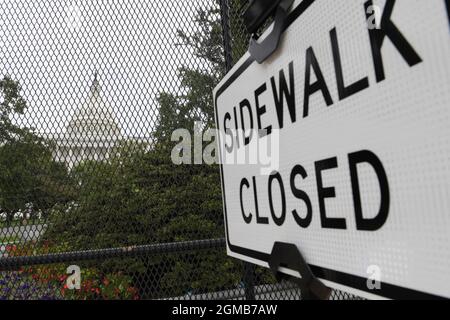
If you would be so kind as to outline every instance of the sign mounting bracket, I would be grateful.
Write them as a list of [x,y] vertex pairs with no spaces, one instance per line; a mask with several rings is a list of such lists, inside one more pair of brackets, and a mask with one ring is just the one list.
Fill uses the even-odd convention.
[[[331,289],[326,286],[314,276],[307,263],[295,244],[280,242],[275,242],[273,246],[269,261],[269,266],[277,281],[286,280],[290,280],[297,284],[300,287],[303,300],[328,300],[331,294]],[[300,273],[301,278],[292,277],[283,273],[279,272],[279,267],[286,267]]]
[[[242,14],[243,19],[246,25],[247,29],[252,35],[250,39],[249,52],[256,61],[261,64],[271,55],[276,51],[279,45],[284,28],[286,19],[288,17],[289,9],[295,0],[280,0],[276,1],[270,0],[252,0],[246,7]],[[257,40],[256,32],[273,12],[275,14],[273,30],[263,41],[259,42]]]

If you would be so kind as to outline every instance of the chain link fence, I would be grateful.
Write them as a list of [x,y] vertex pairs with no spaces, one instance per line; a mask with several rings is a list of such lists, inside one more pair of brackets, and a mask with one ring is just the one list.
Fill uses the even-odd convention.
[[[226,257],[219,172],[218,166],[203,164],[173,164],[171,155],[177,142],[171,139],[173,131],[181,128],[204,147],[209,143],[201,139],[205,131],[213,126],[212,89],[246,50],[249,37],[240,19],[240,2],[235,0],[168,1],[108,0],[89,1],[3,0],[0,6],[0,299],[301,299],[301,292],[290,282],[277,283],[268,271]],[[79,266],[81,278],[67,274],[68,266]],[[334,290],[333,299],[357,298]],[[186,155],[194,162],[195,154]]]

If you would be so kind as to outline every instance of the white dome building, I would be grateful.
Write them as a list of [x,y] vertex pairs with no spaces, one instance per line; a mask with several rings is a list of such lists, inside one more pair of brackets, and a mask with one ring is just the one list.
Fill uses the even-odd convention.
[[72,118],[63,132],[54,140],[55,144],[55,159],[65,163],[71,169],[83,160],[104,160],[108,158],[112,149],[122,140],[121,130],[118,124],[114,119],[114,115],[111,109],[101,98],[99,81],[96,73],[87,98],[83,104],[76,110]]

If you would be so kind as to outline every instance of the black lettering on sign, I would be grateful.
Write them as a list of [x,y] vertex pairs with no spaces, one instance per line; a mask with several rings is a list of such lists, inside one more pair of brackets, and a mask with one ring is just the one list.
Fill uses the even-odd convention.
[[239,130],[240,132],[238,125],[238,121],[236,107],[233,108],[234,118],[236,134],[236,145],[238,149],[240,147],[239,136]]
[[307,212],[305,218],[302,218],[298,213],[296,209],[292,210],[292,213],[296,222],[299,226],[303,228],[307,228],[310,224],[312,220],[312,205],[309,196],[302,190],[298,189],[295,185],[295,179],[297,175],[301,176],[304,180],[307,176],[306,170],[300,165],[296,165],[292,170],[290,176],[290,183],[292,194],[297,198],[303,200],[307,208]]
[[[250,103],[247,99],[245,99],[240,102],[240,109],[241,123],[244,136],[244,145],[248,145],[252,138],[253,134],[254,125],[253,124],[253,116]],[[244,120],[244,111],[243,113],[244,108],[246,109],[249,116],[250,124],[250,128],[248,128],[250,132],[249,136],[246,136],[246,131]]]
[[[233,136],[231,130],[231,128],[227,127],[227,121],[231,121],[231,117],[230,113],[227,112],[224,117],[224,122],[223,126],[225,131],[225,135],[229,137],[230,137],[231,142],[231,146],[227,144],[229,143],[225,142],[225,147],[228,153],[231,153],[233,149]],[[226,137],[225,140],[226,141]]]
[[[307,193],[296,186],[295,180],[298,176],[305,180],[308,176],[306,171],[302,165],[296,163],[290,172],[290,186],[291,194],[286,194],[282,175],[277,170],[268,177],[267,184],[269,206],[261,207],[268,216],[261,216],[259,210],[259,201],[262,197],[258,193],[255,176],[252,177],[252,186],[247,178],[241,179],[239,192],[241,213],[245,223],[249,224],[254,221],[258,224],[271,224],[270,219],[280,228],[286,221],[287,211],[291,212],[297,224],[302,228],[307,228],[311,225],[313,213],[311,200]],[[354,206],[354,212],[357,231],[375,231],[381,229],[386,222],[389,214],[390,198],[387,175],[381,161],[372,151],[362,150],[348,155],[351,188],[345,188],[352,191]],[[347,229],[347,223],[346,218],[329,217],[326,212],[325,199],[336,197],[335,187],[324,187],[322,173],[327,170],[338,169],[338,157],[315,161],[316,184],[318,196],[321,226],[325,229]],[[362,210],[361,192],[359,182],[361,174],[358,170],[358,165],[364,163],[370,165],[376,174],[379,184],[381,197],[379,210],[374,218],[364,218]],[[254,214],[244,207],[244,189],[249,192],[253,188],[253,202],[256,219],[252,220]],[[302,200],[306,206],[306,214],[300,215],[294,201],[289,201],[292,195],[297,199]],[[281,203],[281,208],[274,208],[274,200],[280,197]],[[274,192],[276,183],[280,192]]]
[[254,177],[252,178],[253,182],[254,200],[255,204],[256,216],[256,220],[257,224],[269,224],[269,219],[266,217],[261,217],[259,214],[258,198],[257,195],[256,178]]
[[267,90],[267,87],[266,82],[259,87],[255,90],[254,97],[255,95],[255,101],[257,118],[258,130],[258,134],[261,138],[267,135],[270,135],[272,130],[272,126],[271,125],[263,129],[262,127],[262,123],[261,119],[262,115],[266,113],[266,106],[264,105],[260,105],[259,96]]
[[345,84],[342,66],[342,64],[339,46],[336,30],[334,27],[330,32],[331,43],[333,55],[335,71],[338,90],[339,99],[343,100],[350,96],[359,92],[369,87],[369,82],[367,77],[361,79],[350,85],[346,86]]
[[450,25],[450,0],[446,0],[446,4],[447,12],[449,23]]
[[[357,230],[374,231],[379,229],[383,226],[387,219],[389,211],[390,199],[389,189],[387,176],[383,166],[379,158],[371,151],[365,150],[353,153],[348,155],[352,188],[355,211],[356,224]],[[376,217],[371,219],[367,219],[363,217],[359,184],[357,166],[360,163],[369,163],[373,168],[378,178],[381,195],[381,202],[379,211]]]
[[293,62],[291,61],[288,66],[289,70],[289,89],[288,87],[283,68],[279,72],[279,85],[277,91],[277,86],[275,81],[275,77],[271,77],[271,83],[274,100],[278,118],[279,127],[281,130],[284,126],[284,101],[286,100],[289,112],[290,118],[292,123],[296,122],[295,90],[294,75]]
[[245,214],[243,202],[243,189],[244,185],[247,189],[250,187],[248,180],[245,178],[244,177],[241,181],[240,188],[240,198],[241,212],[245,223],[249,224],[251,222],[252,218],[252,214],[250,212],[248,216]]
[[[371,45],[373,59],[377,83],[385,80],[385,74],[381,50],[386,36],[390,39],[393,44],[410,67],[422,62],[422,60],[415,50],[393,22],[391,20],[391,15],[392,15],[396,0],[387,0],[381,19],[381,24],[379,29],[374,28],[372,29],[368,28]],[[368,0],[365,4],[365,10],[367,19],[370,19],[370,14],[367,12],[369,7],[373,6],[373,0]]]
[[345,218],[330,218],[326,216],[325,198],[332,198],[336,197],[335,188],[333,187],[323,187],[322,175],[322,171],[337,168],[338,166],[336,157],[315,162],[315,168],[318,194],[319,206],[321,221],[322,228],[342,229],[346,229],[346,222]]
[[[285,220],[286,216],[286,197],[282,178],[280,174],[280,173],[277,172],[270,175],[269,180],[268,186],[269,204],[272,218],[277,226],[282,226]],[[281,214],[280,217],[277,216],[273,207],[273,190],[272,185],[274,180],[277,180],[279,185],[280,189],[282,204]]]
[[[333,101],[318,62],[312,47],[309,47],[306,52],[305,80],[304,89],[304,96],[303,117],[306,118],[309,113],[309,97],[318,91],[321,91],[327,105],[328,106],[332,105]],[[311,84],[310,82],[311,74],[311,67],[312,67],[316,76],[317,81]]]

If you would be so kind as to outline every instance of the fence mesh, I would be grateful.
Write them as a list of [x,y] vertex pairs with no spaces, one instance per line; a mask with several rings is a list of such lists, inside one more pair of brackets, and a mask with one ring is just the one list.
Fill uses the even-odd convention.
[[[175,165],[170,158],[176,142],[170,141],[174,130],[182,128],[192,140],[208,146],[201,138],[204,132],[213,126],[212,90],[226,71],[247,49],[248,38],[239,16],[240,1],[188,0],[169,1],[107,0],[89,1],[5,0],[0,3],[0,299],[301,299],[300,291],[290,283],[277,283],[267,270],[252,267],[226,256],[223,238],[223,222],[219,170],[216,165],[198,164]],[[81,271],[81,290],[67,288],[67,267],[77,265]],[[357,298],[334,290],[333,298]],[[187,157],[195,162],[195,149]]]

